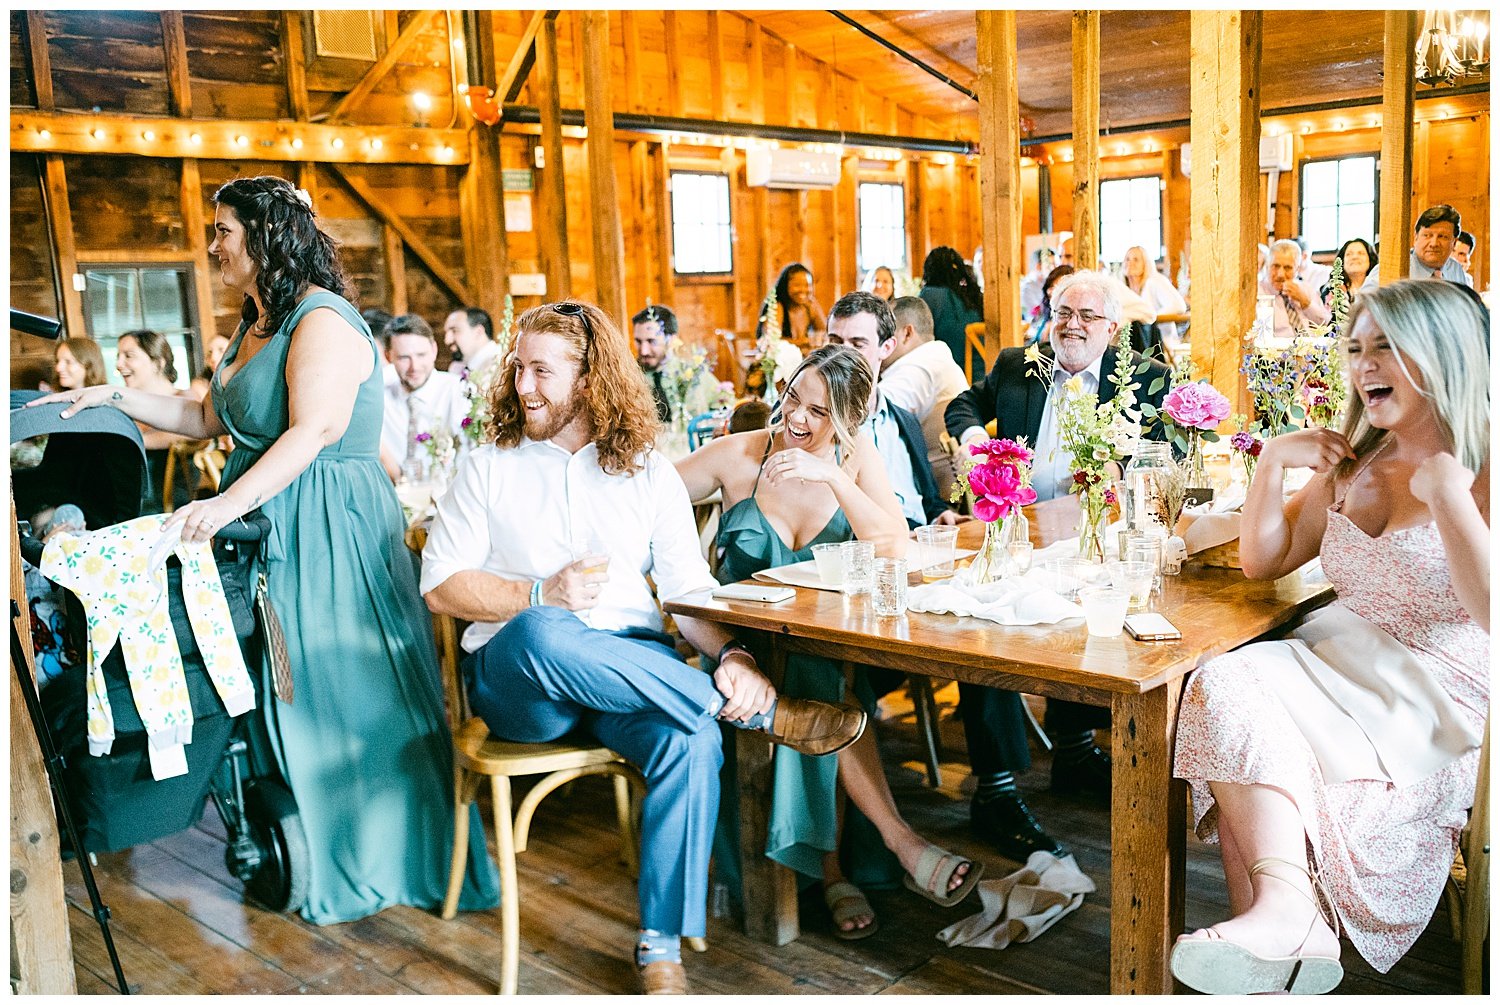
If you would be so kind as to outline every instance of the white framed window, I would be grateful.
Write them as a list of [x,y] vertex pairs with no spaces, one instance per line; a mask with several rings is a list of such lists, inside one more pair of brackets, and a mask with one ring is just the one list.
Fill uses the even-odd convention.
[[1373,242],[1377,234],[1378,160],[1373,153],[1338,158],[1303,161],[1300,168],[1300,233],[1307,241],[1310,252],[1335,252],[1347,240],[1358,238]]
[[673,267],[675,273],[685,275],[726,274],[733,272],[732,224],[729,176],[725,174],[674,170],[670,175],[671,215],[673,236]]
[[[115,368],[118,337],[129,330],[152,329],[164,335],[170,345],[177,375],[176,387],[188,389],[201,357],[192,280],[192,263],[174,264],[79,264],[85,278],[83,302],[88,334],[98,343],[110,384],[123,383]],[[86,252],[80,259],[87,260]]]
[[858,186],[859,226],[859,268],[862,273],[881,266],[896,270],[906,269],[907,263],[907,245],[904,194],[904,187],[901,183],[860,182]]
[[1129,248],[1135,246],[1143,247],[1155,262],[1165,254],[1162,242],[1162,179],[1160,174],[1128,178],[1103,180],[1100,184],[1099,232],[1101,261],[1119,263],[1123,261]]

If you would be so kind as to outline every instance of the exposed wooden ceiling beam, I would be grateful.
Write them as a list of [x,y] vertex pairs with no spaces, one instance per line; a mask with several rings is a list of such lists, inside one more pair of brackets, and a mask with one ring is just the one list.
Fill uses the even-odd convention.
[[543,22],[547,20],[555,20],[560,12],[556,10],[535,12],[527,25],[506,69],[495,87],[495,93],[500,99],[501,104],[514,102],[525,84],[536,58],[535,40]]
[[241,121],[91,114],[48,113],[13,108],[11,118],[11,148],[13,152],[123,155],[261,161],[295,161],[329,163],[412,163],[452,165],[466,164],[469,157],[465,131],[383,126],[345,126],[277,121]]
[[330,164],[329,168],[339,180],[380,222],[394,229],[408,248],[415,253],[425,266],[460,304],[475,304],[476,299],[463,281],[448,267],[428,244],[362,179],[336,164]]
[[327,115],[318,117],[335,122],[347,119],[350,112],[375,90],[394,67],[420,34],[428,28],[440,11],[436,10],[420,10],[415,12],[407,25],[388,46],[385,52]]

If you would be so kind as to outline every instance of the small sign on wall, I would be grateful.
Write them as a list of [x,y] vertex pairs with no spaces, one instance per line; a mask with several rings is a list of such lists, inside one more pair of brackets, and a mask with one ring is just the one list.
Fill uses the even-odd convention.
[[529,232],[533,231],[532,216],[532,202],[530,194],[507,192],[504,196],[504,208],[505,228],[507,232]]
[[533,173],[531,169],[523,168],[519,169],[502,169],[502,190],[506,192],[529,192],[533,190]]

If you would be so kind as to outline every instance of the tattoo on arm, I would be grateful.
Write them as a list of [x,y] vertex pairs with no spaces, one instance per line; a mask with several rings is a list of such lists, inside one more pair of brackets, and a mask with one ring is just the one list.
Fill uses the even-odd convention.
[[117,390],[111,394],[110,400],[113,402],[118,402],[123,399],[123,395],[121,391]]

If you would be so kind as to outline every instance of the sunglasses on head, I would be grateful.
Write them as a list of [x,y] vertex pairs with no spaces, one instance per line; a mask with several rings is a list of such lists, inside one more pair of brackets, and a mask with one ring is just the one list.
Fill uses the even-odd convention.
[[[566,301],[550,305],[556,313],[569,317],[577,317],[583,325],[586,340],[591,343],[595,340],[595,335],[587,313],[581,303]],[[587,369],[587,352],[584,356],[584,368]]]

